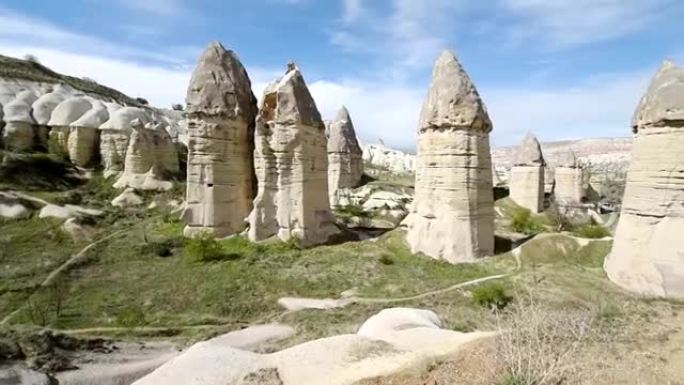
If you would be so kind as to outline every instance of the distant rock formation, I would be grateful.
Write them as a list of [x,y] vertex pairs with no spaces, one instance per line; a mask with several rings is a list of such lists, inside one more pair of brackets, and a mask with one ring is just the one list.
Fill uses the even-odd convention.
[[334,218],[330,210],[328,187],[328,166],[325,127],[314,101],[298,68],[289,64],[287,73],[278,81],[269,85],[264,92],[256,122],[255,153],[254,157],[258,188],[253,210],[249,217],[249,238],[255,242],[276,236],[284,242],[294,237],[305,245],[322,244],[338,231],[334,223]]
[[328,154],[328,186],[331,205],[334,206],[338,204],[339,195],[351,188],[357,187],[361,181],[363,174],[363,168],[362,151],[358,143],[354,127],[348,111],[346,107],[342,107],[339,112],[334,122],[329,125],[328,134],[327,150]]
[[35,122],[31,113],[33,104],[37,98],[35,94],[27,89],[18,93],[15,98],[3,107],[5,125],[3,133],[3,140],[5,147],[18,151],[24,151],[31,150],[34,144],[34,130]]
[[39,97],[32,105],[32,114],[36,124],[35,141],[38,146],[46,150],[49,148],[49,134],[50,128],[48,123],[55,108],[69,96],[69,91],[62,86],[58,84],[48,92]]
[[564,156],[559,159],[554,172],[555,183],[554,188],[554,193],[555,201],[561,205],[575,205],[581,203],[586,196],[586,192],[584,188],[584,181],[583,168],[578,163],[574,151],[568,150]]
[[620,220],[616,232],[612,250],[605,262],[605,270],[612,281],[629,290],[643,295],[676,298],[684,298],[684,179],[684,68],[678,67],[671,62],[665,62],[653,79],[648,90],[638,106],[632,122],[635,137]]
[[204,51],[192,76],[187,95],[188,158],[187,181],[187,205],[184,215],[186,223],[185,234],[190,235],[199,231],[210,231],[219,236],[225,236],[242,232],[246,226],[246,218],[252,209],[256,183],[253,168],[254,128],[257,109],[256,99],[251,90],[251,80],[235,52],[225,49],[219,42],[214,42]]
[[99,127],[100,135],[100,156],[105,177],[116,175],[124,171],[125,158],[127,150],[129,146],[129,138],[133,130],[133,122],[137,120],[140,124],[146,124],[151,122],[151,118],[145,110],[137,107],[125,107],[119,108],[109,105],[107,110],[110,111],[109,119]]
[[516,154],[509,182],[510,195],[511,199],[521,206],[529,210],[533,213],[538,213],[542,212],[544,208],[545,181],[545,163],[540,144],[537,139],[532,133],[528,133],[524,139]]
[[[69,138],[71,131],[71,125],[79,119],[92,108],[91,99],[82,95],[69,97],[60,103],[55,107],[47,124],[51,129],[49,135],[49,146],[50,152],[67,157],[69,156]],[[72,150],[74,145],[72,140]]]
[[393,149],[381,144],[362,144],[363,157],[363,161],[375,167],[398,174],[408,174],[415,172],[416,155],[406,153],[399,150]]
[[67,144],[69,159],[74,165],[84,167],[92,165],[95,159],[99,145],[99,127],[109,119],[109,114],[105,105],[99,101],[92,99],[90,100],[91,108],[75,121],[70,124],[70,129]]
[[445,260],[451,263],[470,262],[494,253],[494,220],[492,174],[489,140],[492,125],[485,107],[474,85],[452,52],[446,50],[437,61],[433,73],[432,84],[420,116],[415,191],[415,198],[412,210],[405,222],[408,227],[407,240],[413,252],[421,252],[432,257]]

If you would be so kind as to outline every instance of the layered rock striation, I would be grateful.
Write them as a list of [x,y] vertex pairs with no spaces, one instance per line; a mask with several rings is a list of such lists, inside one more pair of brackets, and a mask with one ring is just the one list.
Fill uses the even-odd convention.
[[669,62],[665,62],[652,81],[650,86],[640,103],[633,118],[632,125],[635,136],[620,219],[616,232],[612,250],[606,260],[604,268],[611,280],[626,289],[643,295],[676,298],[684,298],[684,238],[682,234],[684,226],[684,69]]
[[533,213],[539,213],[543,211],[544,207],[545,185],[545,163],[540,144],[537,139],[532,133],[528,133],[525,137],[515,156],[513,167],[511,168],[509,184],[510,194],[511,199],[521,206],[529,210]]
[[276,237],[284,241],[295,238],[305,245],[324,243],[338,231],[330,209],[328,189],[328,165],[325,127],[314,101],[298,68],[291,64],[286,74],[279,80],[269,85],[264,92],[256,122],[255,147],[254,157],[258,188],[253,210],[249,217],[249,236],[251,240],[258,241]]
[[452,52],[445,50],[434,67],[432,83],[421,113],[419,126],[416,169],[415,199],[411,212],[405,221],[408,228],[407,239],[413,252],[421,252],[429,256],[453,263],[470,262],[494,253],[494,221],[492,176],[489,137],[492,127],[486,108],[471,80]]
[[210,231],[219,236],[224,236],[241,232],[246,228],[246,218],[252,209],[256,183],[253,164],[255,118],[257,114],[257,101],[251,90],[251,82],[245,69],[235,53],[214,42],[203,53],[192,76],[187,95],[188,156],[187,181],[187,205],[184,216],[187,225],[185,230],[186,236],[201,231]]
[[357,187],[360,183],[363,175],[363,166],[362,151],[357,140],[355,131],[352,120],[346,107],[342,107],[338,113],[337,118],[328,126],[328,140],[327,144],[328,160],[328,186],[331,205],[333,206],[337,205],[340,199],[340,195],[348,194],[349,189]]

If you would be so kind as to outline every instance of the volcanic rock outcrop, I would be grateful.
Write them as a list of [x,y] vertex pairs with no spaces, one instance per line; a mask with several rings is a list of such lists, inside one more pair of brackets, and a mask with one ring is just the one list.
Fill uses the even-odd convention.
[[92,164],[96,156],[99,143],[99,127],[108,120],[109,114],[105,106],[102,102],[93,99],[90,100],[91,108],[75,121],[70,124],[70,129],[67,144],[69,159],[74,165],[84,167]]
[[431,257],[445,260],[451,263],[469,262],[494,253],[494,221],[492,176],[489,137],[492,127],[486,108],[474,85],[452,52],[446,50],[435,64],[431,87],[421,113],[418,136],[415,193],[415,198],[412,210],[405,222],[408,227],[407,238],[413,252],[422,252]]
[[256,122],[255,149],[255,166],[258,183],[258,191],[250,218],[249,238],[255,242],[276,236],[285,241],[295,237],[304,245],[324,243],[338,231],[330,208],[328,192],[328,165],[325,127],[314,101],[298,68],[291,63],[286,74],[280,80],[269,85],[264,92]]
[[[49,135],[49,146],[50,152],[68,157],[69,153],[69,136],[71,132],[71,125],[79,119],[92,108],[91,99],[81,95],[67,98],[55,107],[47,124],[51,129]],[[72,140],[72,149],[75,143]]]
[[50,91],[39,97],[32,105],[32,115],[36,123],[35,130],[35,144],[44,149],[48,149],[49,145],[49,128],[48,123],[55,108],[69,96],[69,91],[63,86],[58,84]]
[[99,127],[100,135],[100,155],[105,177],[109,177],[120,173],[124,171],[125,158],[129,140],[133,129],[132,123],[137,120],[143,125],[151,122],[151,118],[144,109],[133,107],[125,107],[119,108],[109,105],[107,107],[110,112],[109,119]]
[[184,216],[186,222],[185,235],[200,231],[210,231],[219,236],[224,236],[241,232],[246,228],[246,217],[250,214],[255,193],[255,180],[253,164],[254,128],[257,111],[257,103],[251,89],[251,82],[245,69],[235,53],[214,42],[203,53],[192,76],[187,95],[188,158],[187,179],[187,205]]
[[525,137],[515,156],[513,167],[511,169],[510,184],[510,195],[511,199],[521,206],[529,210],[533,213],[538,213],[542,212],[544,208],[545,180],[545,163],[540,145],[537,139],[532,133],[528,133]]
[[14,150],[21,151],[29,150],[33,147],[34,141],[34,131],[35,121],[31,115],[32,105],[37,98],[35,94],[27,89],[18,93],[14,99],[8,103],[4,105],[3,109],[5,126],[3,132],[3,141],[6,147]]
[[582,202],[586,195],[584,187],[583,173],[583,169],[578,163],[574,151],[568,150],[559,160],[554,170],[554,191],[555,201],[561,205],[574,205]]
[[328,151],[328,186],[331,205],[334,206],[338,204],[338,196],[344,193],[345,189],[357,187],[361,181],[363,173],[363,166],[362,151],[358,143],[352,120],[346,107],[342,107],[339,112],[334,122],[329,125],[328,132],[327,153]]
[[668,61],[659,70],[637,109],[632,122],[635,137],[620,219],[616,232],[612,250],[605,263],[605,270],[612,281],[629,290],[644,295],[677,298],[684,298],[684,206],[684,69]]

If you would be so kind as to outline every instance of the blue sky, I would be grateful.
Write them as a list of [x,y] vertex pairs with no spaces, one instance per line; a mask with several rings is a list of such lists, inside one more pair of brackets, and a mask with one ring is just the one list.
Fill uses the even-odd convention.
[[332,118],[341,104],[348,105],[361,139],[373,143],[380,139],[390,145],[406,149],[414,148],[418,115],[430,81],[431,66],[443,48],[453,48],[475,82],[488,107],[494,124],[492,140],[495,145],[516,144],[529,129],[545,140],[628,135],[631,114],[653,73],[665,58],[684,61],[684,2],[677,0],[220,0],[1,0],[0,5],[0,53],[18,57],[30,53],[55,70],[78,76],[87,76],[132,95],[145,97],[160,107],[183,101],[191,71],[200,53],[210,40],[218,40],[238,53],[250,73],[257,98],[267,83],[282,73],[288,60],[297,61],[325,118]]

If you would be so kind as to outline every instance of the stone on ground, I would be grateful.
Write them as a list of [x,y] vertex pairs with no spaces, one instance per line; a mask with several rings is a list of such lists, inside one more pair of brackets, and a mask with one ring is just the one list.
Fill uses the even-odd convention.
[[471,262],[494,253],[494,218],[492,176],[489,137],[492,127],[486,108],[475,87],[453,53],[445,51],[435,65],[431,87],[420,117],[414,204],[404,223],[408,226],[407,239],[413,252],[421,252],[431,257],[445,260],[452,263]]
[[511,172],[509,185],[511,199],[520,206],[529,210],[533,213],[539,213],[543,211],[544,207],[545,185],[545,163],[540,145],[536,137],[529,131],[516,153],[514,163]]
[[362,151],[357,140],[355,130],[350,116],[346,107],[342,107],[339,112],[335,120],[329,125],[328,132],[327,153],[328,151],[328,186],[330,197],[331,206],[338,205],[340,194],[344,195],[344,189],[355,188],[360,184],[363,173],[363,166]]
[[255,242],[275,237],[285,241],[296,237],[304,246],[325,243],[339,231],[335,225],[329,202],[328,185],[327,149],[324,123],[299,69],[291,64],[285,76],[267,87],[261,100],[259,114],[256,121],[255,150],[254,154],[256,174],[258,182],[258,192],[254,202],[254,208],[249,217],[249,238]]
[[127,208],[139,206],[144,203],[143,199],[136,193],[134,188],[129,188],[125,189],[122,193],[111,201],[112,206],[123,208]]
[[684,299],[684,239],[682,235],[684,227],[684,156],[684,68],[675,66],[672,62],[666,62],[654,77],[648,90],[637,108],[632,124],[635,136],[620,219],[617,228],[612,250],[605,262],[605,269],[610,279],[624,288],[642,295]]

